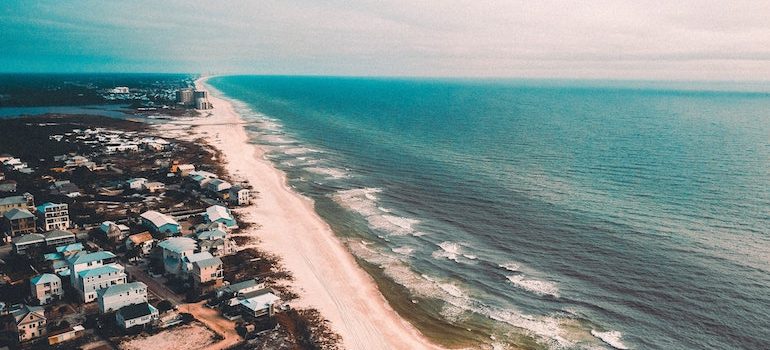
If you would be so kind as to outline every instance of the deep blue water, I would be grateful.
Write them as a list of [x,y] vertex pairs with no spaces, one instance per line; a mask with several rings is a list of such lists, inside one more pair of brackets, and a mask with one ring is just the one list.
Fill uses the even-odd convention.
[[426,334],[445,344],[537,348],[602,348],[610,345],[639,349],[770,349],[770,95],[764,92],[703,91],[666,83],[580,82],[381,79],[237,76],[212,78],[210,84],[238,102],[239,111],[250,120],[254,141],[270,149],[269,157],[289,175],[291,185],[316,201],[316,208],[379,283],[392,305]]

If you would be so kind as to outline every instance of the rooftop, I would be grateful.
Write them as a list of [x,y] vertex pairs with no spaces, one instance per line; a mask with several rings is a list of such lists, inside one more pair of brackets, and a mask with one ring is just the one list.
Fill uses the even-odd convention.
[[31,234],[27,234],[13,238],[12,240],[13,244],[20,245],[20,244],[24,244],[41,243],[45,241],[45,236],[41,234],[35,233],[29,233]]
[[34,285],[36,285],[46,283],[60,283],[61,281],[59,277],[53,274],[48,273],[44,273],[33,277],[30,279],[30,283]]
[[116,257],[112,252],[106,251],[99,251],[92,253],[85,253],[85,252],[77,254],[68,259],[68,262],[73,264],[73,265],[109,259],[112,259]]
[[144,233],[140,233],[132,235],[128,237],[134,245],[138,245],[153,240],[153,236],[148,232],[142,232]]
[[49,240],[58,238],[71,237],[75,238],[75,234],[67,231],[59,230],[54,230],[44,233],[45,239]]
[[13,208],[5,213],[4,216],[7,220],[18,220],[23,219],[34,218],[34,215],[32,213],[25,209]]
[[198,266],[201,269],[214,266],[219,266],[223,265],[223,264],[222,260],[218,257],[214,257],[206,259],[205,259],[194,262],[193,264]]
[[9,205],[20,204],[24,204],[28,201],[27,200],[24,196],[12,196],[10,197],[0,198],[0,205]]
[[275,295],[267,289],[261,291],[254,296],[240,301],[240,304],[251,310],[261,310],[266,308],[280,300],[280,298]]
[[206,215],[209,221],[216,221],[221,219],[230,220],[234,220],[230,212],[226,207],[218,205],[214,205],[206,209]]
[[78,274],[81,278],[85,278],[98,276],[106,274],[123,272],[124,268],[117,264],[110,264],[99,267],[78,272]]
[[141,282],[130,282],[132,283],[127,283],[115,285],[109,287],[98,291],[97,294],[102,297],[108,297],[118,295],[122,293],[133,291],[146,290],[147,286]]
[[209,230],[201,232],[197,234],[197,239],[200,240],[210,240],[219,239],[223,238],[227,236],[227,233],[225,231],[218,229],[212,229],[214,230]]
[[195,240],[187,237],[173,237],[163,241],[158,244],[161,248],[178,253],[181,253],[187,251],[194,251],[197,247]]
[[169,224],[174,225],[179,225],[174,219],[169,216],[156,211],[151,210],[143,213],[140,216],[144,219],[149,221],[156,227],[160,228],[161,226]]
[[186,262],[190,263],[194,263],[200,261],[213,258],[212,254],[208,252],[200,252],[191,255],[184,258]]
[[124,320],[128,320],[150,315],[157,311],[154,307],[146,302],[138,304],[134,304],[122,307],[118,312]]

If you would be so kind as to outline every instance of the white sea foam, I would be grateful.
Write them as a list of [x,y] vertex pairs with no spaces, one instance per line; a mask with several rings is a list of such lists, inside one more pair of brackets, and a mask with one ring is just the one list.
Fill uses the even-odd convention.
[[324,175],[328,178],[337,179],[348,177],[349,175],[345,170],[329,167],[308,167],[304,170],[320,175]]
[[282,150],[283,154],[292,155],[297,155],[304,154],[320,152],[317,150],[305,147],[287,147]]
[[625,350],[629,349],[622,341],[622,333],[618,331],[610,331],[602,332],[595,330],[591,330],[591,334],[616,349]]
[[498,266],[509,271],[514,272],[518,272],[520,268],[520,266],[518,263],[512,262],[506,262],[508,263],[499,264]]
[[461,253],[463,249],[459,243],[446,241],[438,244],[440,250],[437,250],[432,253],[432,257],[435,259],[440,259],[444,258],[458,262],[458,257]]
[[[371,243],[360,241],[350,241],[349,247],[356,256],[381,267],[384,273],[397,283],[408,288],[416,296],[439,299],[446,303],[440,312],[442,316],[450,320],[456,320],[471,312],[477,313],[524,330],[529,334],[542,342],[558,348],[564,348],[575,344],[564,337],[564,324],[572,320],[545,316],[532,316],[524,315],[514,309],[502,309],[486,305],[481,302],[470,297],[459,284],[423,274],[418,274],[402,261],[397,258],[370,248]],[[454,249],[451,241],[443,246],[450,250]],[[568,327],[577,327],[575,324]]]
[[559,292],[558,288],[556,284],[552,282],[528,278],[524,275],[520,274],[521,275],[511,275],[506,278],[516,286],[524,290],[540,295],[550,295],[555,297],[559,297]]
[[393,252],[401,255],[405,255],[407,256],[411,255],[414,251],[414,249],[410,247],[406,246],[401,246],[403,247],[393,248],[392,250]]
[[378,204],[378,194],[382,190],[378,188],[364,188],[339,191],[332,197],[338,204],[365,217],[370,226],[375,229],[386,232],[390,235],[404,235],[417,233],[414,227],[421,222],[416,219],[403,217],[393,214],[391,210],[384,210]]

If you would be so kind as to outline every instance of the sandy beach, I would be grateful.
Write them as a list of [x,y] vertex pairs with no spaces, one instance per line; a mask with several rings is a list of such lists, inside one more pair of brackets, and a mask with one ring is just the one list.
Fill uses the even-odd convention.
[[[210,93],[209,99],[214,108],[209,116],[193,122],[190,136],[202,137],[222,152],[226,168],[233,177],[247,180],[260,193],[253,206],[238,211],[248,220],[257,224],[249,233],[260,239],[257,247],[280,257],[286,268],[293,273],[295,290],[300,294],[300,298],[291,304],[295,307],[310,307],[318,309],[324,317],[331,321],[332,328],[343,337],[343,344],[346,349],[434,349],[439,348],[428,341],[410,324],[399,316],[388,304],[371,277],[356,262],[327,224],[315,213],[312,201],[294,192],[288,187],[285,175],[265,159],[263,150],[250,143],[241,118],[227,100]],[[216,92],[208,89],[203,78],[195,82],[198,88]]]

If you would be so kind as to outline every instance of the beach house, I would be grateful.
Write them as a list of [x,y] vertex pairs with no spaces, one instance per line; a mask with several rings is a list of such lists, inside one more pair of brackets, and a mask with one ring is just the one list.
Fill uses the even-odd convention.
[[115,244],[123,241],[129,232],[129,227],[125,225],[116,223],[111,221],[104,221],[100,226],[100,231],[104,236],[109,243]]
[[60,230],[65,230],[70,227],[70,223],[68,209],[68,204],[64,203],[59,204],[48,202],[37,207],[38,225],[45,231],[49,231],[57,229]]
[[234,186],[229,189],[229,200],[232,204],[240,206],[248,206],[251,202],[251,197],[250,190],[244,187],[240,186]]
[[203,259],[193,262],[192,274],[193,283],[195,290],[201,293],[209,291],[221,287],[223,280],[223,261],[218,257],[210,257],[212,258]]
[[220,257],[234,253],[236,246],[235,242],[230,238],[228,233],[221,229],[215,229],[211,230],[203,231],[196,234],[199,246],[201,251],[209,252],[214,256]]
[[2,229],[8,237],[15,237],[23,234],[34,233],[36,230],[36,221],[34,215],[26,209],[22,208],[13,208],[3,214]]
[[74,255],[67,259],[68,266],[70,273],[71,284],[74,289],[78,291],[82,300],[86,303],[96,300],[98,290],[114,285],[126,283],[126,275],[122,266],[114,262],[118,259],[113,253],[106,251],[100,251],[92,253],[82,252]]
[[44,305],[56,300],[58,300],[63,296],[64,292],[62,286],[61,279],[56,275],[48,273],[44,273],[33,277],[30,280],[30,290],[31,298],[36,301],[40,305]]
[[46,246],[54,248],[68,245],[72,244],[76,242],[76,237],[74,233],[68,231],[58,230],[55,229],[50,231],[43,234],[45,240]]
[[248,315],[256,318],[266,316],[272,317],[275,311],[274,305],[281,299],[273,293],[271,289],[262,289],[257,291],[249,293],[241,297],[238,304],[245,315]]
[[136,251],[138,256],[145,256],[150,254],[151,250],[154,246],[156,241],[153,237],[149,232],[144,232],[129,236],[125,242],[127,252],[128,251]]
[[193,255],[197,247],[195,240],[185,237],[173,237],[160,242],[158,245],[162,250],[164,270],[167,274],[178,277],[182,277],[185,270],[183,259],[188,256]]
[[237,223],[230,210],[223,206],[218,205],[214,205],[207,208],[205,213],[204,218],[207,223],[219,223],[223,224],[226,228],[231,229],[239,228],[238,227]]
[[127,185],[129,189],[136,190],[140,190],[142,189],[144,184],[149,181],[145,178],[133,178],[126,181],[126,185]]
[[147,286],[141,282],[131,282],[122,284],[114,285],[98,291],[97,294],[99,309],[101,313],[116,311],[125,306],[144,303],[148,301],[147,296]]
[[20,209],[35,210],[34,202],[34,198],[30,193],[25,193],[20,196],[12,196],[8,197],[0,198],[0,215],[5,213],[10,210],[16,208]]
[[21,255],[26,255],[28,251],[32,249],[46,246],[45,236],[42,234],[34,233],[14,237],[12,240],[12,250],[14,254]]
[[24,342],[44,335],[48,332],[46,328],[47,320],[43,307],[37,306],[23,305],[10,311],[10,315],[12,316],[11,329],[18,334],[18,338],[19,342]]
[[145,325],[158,320],[159,314],[158,310],[147,302],[144,303],[128,305],[121,308],[115,315],[117,324],[124,329]]
[[160,182],[147,182],[143,184],[143,189],[148,192],[153,193],[164,191],[165,191],[165,184]]
[[153,210],[151,210],[141,214],[140,216],[145,227],[156,233],[163,233],[167,235],[175,235],[181,233],[181,226],[172,217]]

